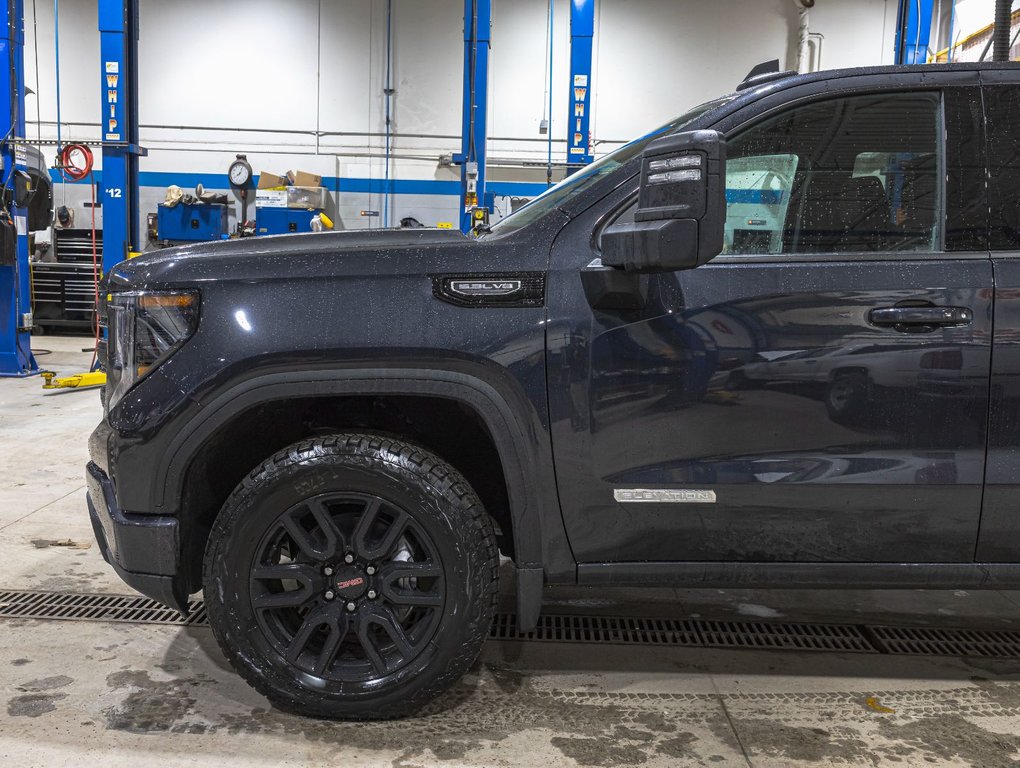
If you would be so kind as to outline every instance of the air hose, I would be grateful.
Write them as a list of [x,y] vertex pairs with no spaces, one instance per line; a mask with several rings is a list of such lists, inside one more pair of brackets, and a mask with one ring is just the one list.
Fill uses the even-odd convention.
[[[91,150],[86,144],[70,144],[61,148],[58,157],[58,168],[63,178],[68,181],[81,181],[92,173],[94,158]],[[81,163],[76,162],[79,153],[81,157]]]

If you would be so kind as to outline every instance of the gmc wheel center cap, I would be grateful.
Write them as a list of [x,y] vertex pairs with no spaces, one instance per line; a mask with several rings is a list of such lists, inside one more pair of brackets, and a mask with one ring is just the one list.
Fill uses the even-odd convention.
[[336,588],[339,595],[344,599],[355,599],[361,597],[367,589],[368,583],[367,579],[363,571],[359,567],[352,566],[339,569],[336,574],[335,579]]

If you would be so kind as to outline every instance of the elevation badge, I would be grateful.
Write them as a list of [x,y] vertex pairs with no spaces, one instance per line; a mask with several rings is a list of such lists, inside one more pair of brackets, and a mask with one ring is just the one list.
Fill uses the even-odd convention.
[[646,503],[716,503],[716,495],[714,491],[701,489],[614,489],[614,498],[617,502]]

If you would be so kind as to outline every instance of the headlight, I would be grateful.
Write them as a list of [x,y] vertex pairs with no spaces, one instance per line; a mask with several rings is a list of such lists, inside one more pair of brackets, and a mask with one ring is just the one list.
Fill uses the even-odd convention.
[[199,300],[197,292],[154,293],[138,292],[109,293],[106,310],[108,334],[106,406],[110,408],[140,379],[166,359],[194,333],[198,322]]

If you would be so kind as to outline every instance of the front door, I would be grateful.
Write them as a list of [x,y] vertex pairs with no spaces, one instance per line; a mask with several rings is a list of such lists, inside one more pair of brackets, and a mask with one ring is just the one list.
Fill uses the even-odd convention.
[[973,560],[980,513],[989,385],[992,275],[988,252],[974,249],[965,234],[967,203],[954,186],[981,146],[979,105],[964,89],[860,93],[814,101],[755,122],[728,138],[726,248],[723,254],[699,269],[646,277],[645,306],[638,310],[592,311],[579,286],[578,271],[597,254],[598,228],[616,219],[613,214],[581,216],[558,238],[550,284],[550,405],[562,508],[576,560],[583,563],[641,561],[964,562]]

